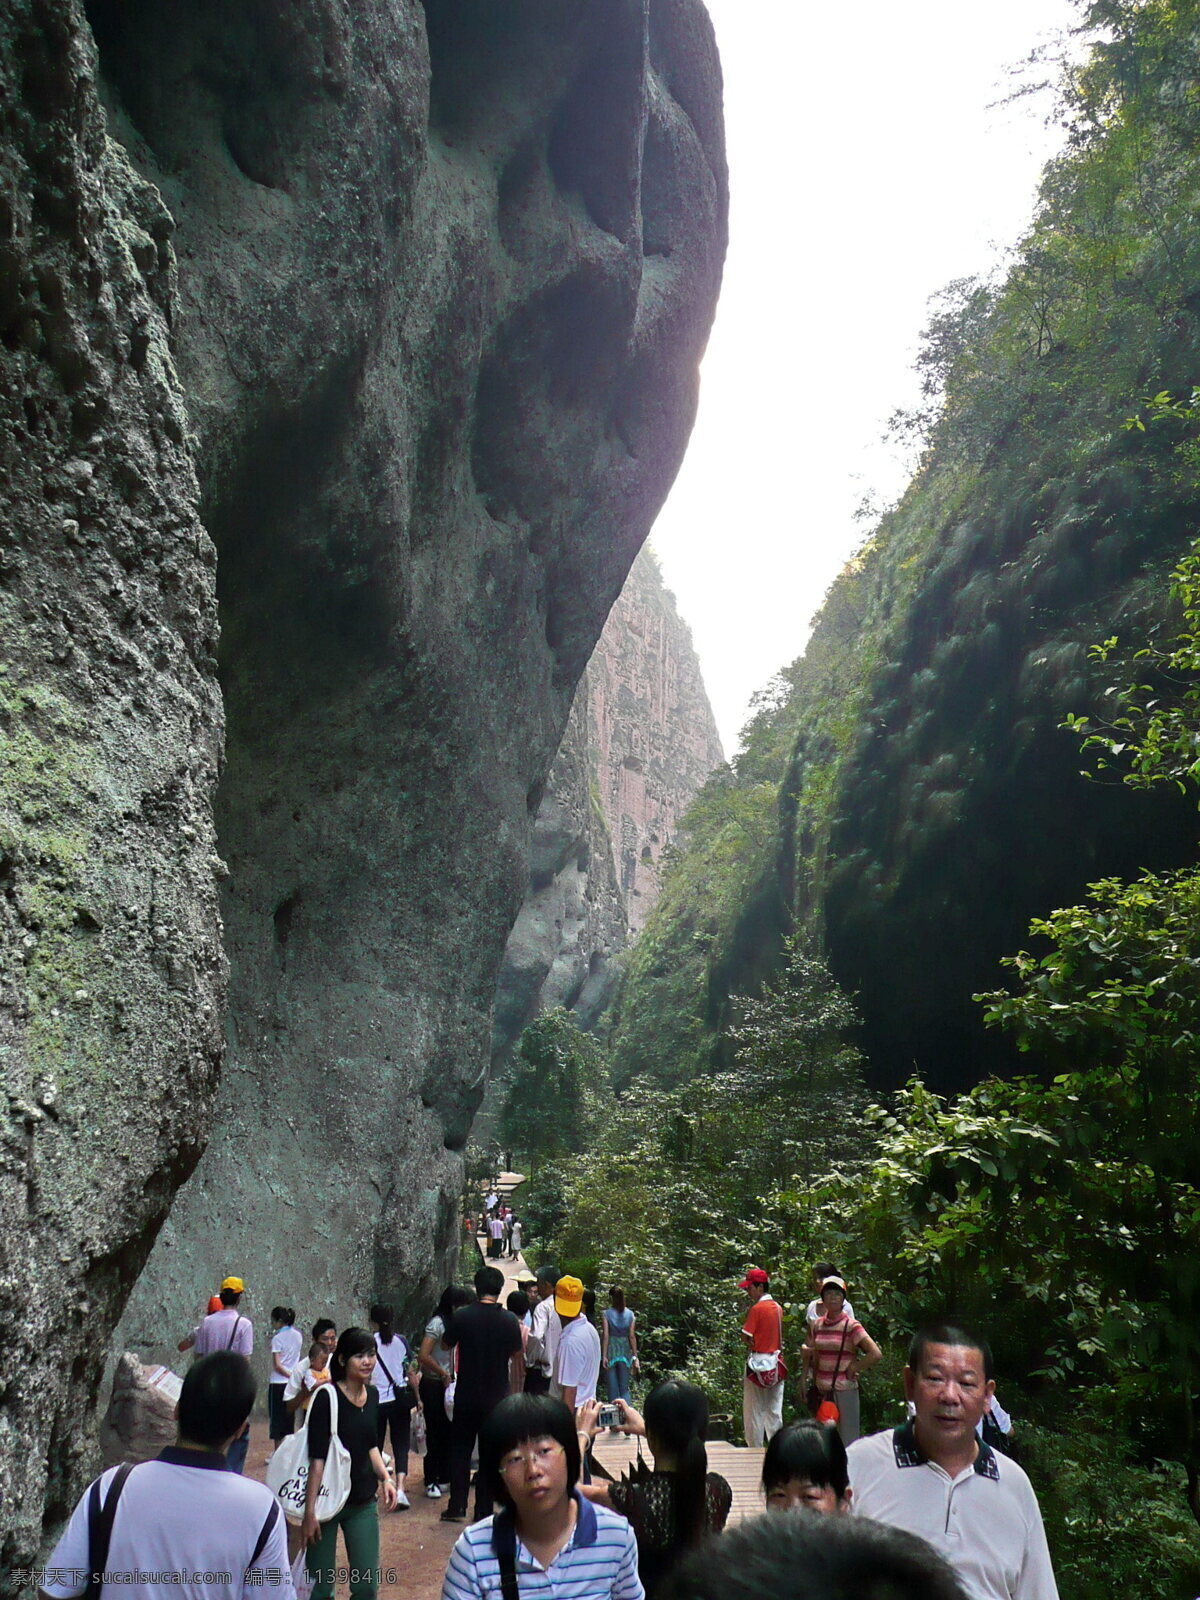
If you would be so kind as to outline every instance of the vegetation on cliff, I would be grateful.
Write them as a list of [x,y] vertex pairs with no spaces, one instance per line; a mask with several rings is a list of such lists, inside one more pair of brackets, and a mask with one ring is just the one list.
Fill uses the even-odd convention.
[[666,1082],[730,1058],[722,1036],[732,994],[751,990],[780,959],[784,937],[804,926],[860,1008],[870,1080],[894,1088],[917,1066],[940,1088],[966,1088],[988,1070],[1013,1070],[1012,1044],[983,1028],[969,996],[991,984],[996,963],[1047,906],[1074,902],[1097,875],[1186,865],[1194,857],[1194,816],[1186,800],[1158,804],[1122,786],[1087,785],[1061,722],[1069,712],[1095,714],[1108,679],[1088,647],[1115,631],[1154,639],[1168,623],[1167,576],[1186,548],[1200,510],[1200,474],[1181,444],[1188,424],[1176,415],[1142,431],[1124,424],[1139,394],[1188,391],[1200,366],[1200,234],[1193,222],[1200,167],[1200,106],[1190,88],[1200,71],[1198,7],[1119,1],[1080,7],[1092,47],[1061,88],[1067,148],[1045,171],[1036,218],[1003,277],[955,284],[934,304],[921,359],[927,403],[899,423],[924,441],[919,467],[903,499],[885,515],[829,592],[804,656],[781,673],[756,706],[731,773],[712,782],[689,817],[688,847],[671,867],[660,906],[629,966],[616,1017],[614,1051],[621,1082],[645,1071]]
[[[1004,1402],[1018,1417],[1016,1449],[1039,1489],[1063,1594],[1088,1600],[1130,1583],[1155,1594],[1192,1596],[1200,1582],[1200,1191],[1197,1187],[1200,876],[1195,839],[1200,742],[1200,557],[1192,548],[1200,497],[1195,378],[1200,369],[1200,233],[1193,222],[1200,175],[1200,5],[1108,0],[1080,8],[1093,45],[1062,88],[1069,145],[1045,175],[1036,221],[1000,280],[955,285],[934,309],[923,359],[928,406],[902,423],[925,441],[917,476],[832,588],[807,651],[760,698],[731,771],[712,780],[693,808],[656,912],[629,961],[610,1046],[612,1085],[594,1075],[580,1144],[540,1170],[528,1207],[535,1241],[563,1267],[627,1287],[649,1372],[685,1371],[736,1418],[740,1388],[737,1278],[751,1260],[769,1268],[786,1306],[794,1374],[811,1262],[829,1256],[848,1272],[855,1304],[887,1354],[864,1392],[865,1427],[897,1419],[902,1344],[915,1322],[948,1311],[981,1322],[993,1336]],[[870,1106],[845,1046],[852,993],[867,1080],[895,1092]]]

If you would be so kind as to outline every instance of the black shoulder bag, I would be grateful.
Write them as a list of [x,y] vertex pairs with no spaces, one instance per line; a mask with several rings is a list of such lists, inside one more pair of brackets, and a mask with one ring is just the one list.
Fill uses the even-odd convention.
[[415,1408],[417,1401],[407,1380],[407,1375],[402,1383],[397,1383],[383,1359],[377,1348],[377,1361],[393,1389],[395,1400],[400,1403],[403,1410],[410,1412]]
[[520,1600],[519,1585],[516,1568],[516,1532],[515,1519],[510,1509],[496,1515],[493,1519],[492,1539],[493,1549],[497,1557],[500,1575],[502,1600]]
[[88,1505],[88,1581],[82,1600],[98,1600],[107,1567],[112,1533],[117,1505],[124,1486],[135,1464],[126,1462],[120,1465],[111,1483],[108,1495],[101,1506],[100,1479],[95,1480],[90,1491]]

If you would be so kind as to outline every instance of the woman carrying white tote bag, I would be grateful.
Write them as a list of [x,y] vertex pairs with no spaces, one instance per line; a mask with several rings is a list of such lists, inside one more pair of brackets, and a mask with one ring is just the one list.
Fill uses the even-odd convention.
[[[267,1485],[277,1496],[288,1522],[299,1525],[304,1519],[310,1463],[307,1417],[304,1426],[279,1444],[268,1463],[265,1477]],[[337,1433],[338,1398],[335,1384],[327,1384],[320,1391],[328,1394],[332,1415],[329,1450],[326,1456],[316,1504],[316,1520],[323,1522],[334,1516],[343,1508],[350,1491],[350,1454]]]
[[[310,1405],[307,1427],[309,1463],[301,1538],[309,1548],[307,1570],[313,1581],[312,1600],[333,1600],[336,1572],[337,1538],[339,1527],[345,1543],[346,1566],[358,1575],[351,1589],[353,1600],[376,1600],[381,1554],[376,1492],[382,1487],[385,1510],[392,1510],[396,1502],[396,1486],[384,1463],[378,1444],[377,1392],[371,1382],[378,1357],[373,1334],[362,1328],[349,1328],[340,1335],[331,1363],[333,1383],[320,1388]],[[318,1514],[322,1485],[336,1438],[349,1454],[349,1491],[339,1511],[326,1517]]]

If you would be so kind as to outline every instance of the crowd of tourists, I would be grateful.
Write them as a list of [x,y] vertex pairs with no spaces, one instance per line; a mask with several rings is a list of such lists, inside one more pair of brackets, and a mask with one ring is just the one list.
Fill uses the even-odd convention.
[[[994,1380],[987,1341],[957,1326],[930,1326],[913,1337],[904,1374],[909,1417],[897,1427],[860,1439],[857,1380],[881,1355],[848,1301],[846,1280],[827,1262],[817,1264],[802,1346],[802,1417],[784,1424],[784,1318],[765,1271],[752,1267],[743,1279],[744,1428],[748,1445],[763,1445],[763,1517],[726,1532],[734,1493],[708,1463],[709,1402],[700,1387],[669,1377],[633,1405],[630,1379],[639,1372],[637,1317],[616,1285],[597,1325],[594,1297],[579,1279],[544,1263],[506,1295],[504,1273],[488,1262],[475,1273],[473,1289],[449,1285],[411,1347],[387,1304],[371,1306],[366,1326],[338,1329],[327,1316],[314,1321],[307,1344],[288,1305],[271,1312],[268,1487],[242,1477],[255,1386],[248,1361],[254,1342],[240,1278],[225,1278],[212,1308],[180,1346],[196,1355],[182,1386],[177,1444],[138,1468],[110,1468],[78,1504],[43,1578],[49,1600],[83,1596],[90,1573],[108,1571],[126,1599],[140,1586],[147,1600],[169,1568],[176,1587],[216,1600],[262,1591],[332,1600],[338,1571],[349,1576],[351,1600],[374,1600],[380,1569],[380,1514],[409,1507],[406,1474],[416,1426],[426,1497],[446,1500],[442,1521],[463,1524],[444,1573],[443,1600],[520,1600],[534,1595],[579,1600],[680,1600],[687,1595],[838,1596],[879,1593],[933,1600],[1058,1600],[1037,1499],[1021,1467],[994,1443]],[[594,1447],[606,1432],[636,1440],[637,1463],[614,1479]]]

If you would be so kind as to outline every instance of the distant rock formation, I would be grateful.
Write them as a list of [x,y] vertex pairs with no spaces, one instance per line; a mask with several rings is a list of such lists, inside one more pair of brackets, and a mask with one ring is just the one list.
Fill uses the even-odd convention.
[[593,1026],[611,996],[616,974],[613,959],[641,929],[657,897],[659,862],[683,811],[724,756],[691,637],[653,555],[644,549],[636,560],[577,691],[566,736],[556,758],[536,819],[529,889],[508,943],[497,989],[493,1052],[502,1054],[538,1012],[560,1006],[572,1009],[583,1027]]
[[710,775],[725,759],[689,628],[679,615],[673,594],[665,588],[653,553],[642,550],[605,627],[587,672],[590,736],[597,768],[600,804],[609,826],[620,887],[632,935],[641,931],[659,895],[659,858],[674,836],[678,819]]
[[[5,664],[0,1016],[10,1106],[1,1183],[0,1308],[12,1371],[0,1393],[1,1563],[27,1566],[81,1484],[83,1448],[109,1333],[153,1248],[119,1337],[151,1359],[170,1350],[226,1270],[242,1274],[259,1310],[274,1296],[345,1320],[381,1291],[407,1309],[439,1287],[456,1241],[462,1146],[485,1078],[496,969],[527,882],[530,826],[586,660],[676,471],[693,419],[698,370],[718,290],[727,224],[719,65],[700,0],[604,0],[564,7],[533,0],[214,0],[10,0],[0,19],[0,496],[0,626]],[[212,807],[222,729],[215,675],[214,544],[228,750],[216,810],[230,983],[226,1012]]]

